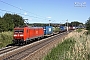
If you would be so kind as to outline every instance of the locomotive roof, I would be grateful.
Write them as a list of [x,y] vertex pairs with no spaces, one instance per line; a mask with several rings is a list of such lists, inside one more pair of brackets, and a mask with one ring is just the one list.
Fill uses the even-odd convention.
[[26,27],[20,28],[22,27],[17,27],[13,29],[21,29],[28,28],[33,29],[44,28],[42,27]]

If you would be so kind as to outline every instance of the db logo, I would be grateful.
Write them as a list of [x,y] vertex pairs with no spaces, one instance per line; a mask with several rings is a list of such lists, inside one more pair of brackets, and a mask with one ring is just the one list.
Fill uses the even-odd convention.
[[36,34],[38,34],[38,31],[36,31]]

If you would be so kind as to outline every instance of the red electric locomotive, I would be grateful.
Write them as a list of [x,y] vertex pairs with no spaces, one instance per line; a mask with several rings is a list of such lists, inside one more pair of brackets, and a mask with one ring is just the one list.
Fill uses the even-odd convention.
[[23,43],[27,44],[28,41],[29,43],[32,39],[39,38],[40,38],[44,36],[44,31],[42,27],[26,27],[20,28],[16,27],[18,28],[14,28],[14,33],[13,38],[14,40],[12,41],[16,44],[20,44]]

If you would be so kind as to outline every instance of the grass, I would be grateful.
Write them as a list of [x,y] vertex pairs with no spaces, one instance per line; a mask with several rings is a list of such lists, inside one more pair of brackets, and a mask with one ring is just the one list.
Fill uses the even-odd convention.
[[71,35],[72,33],[71,38],[69,34],[69,38],[65,38],[67,39],[65,40],[56,47],[51,50],[52,51],[48,53],[47,56],[45,56],[44,60],[90,60],[90,35],[88,35],[82,34],[86,31],[82,30],[81,32],[73,31],[75,32],[71,33]]
[[85,32],[86,35],[90,35],[90,30],[86,31],[88,32]]
[[12,43],[13,35],[13,33],[9,31],[10,32],[4,32],[0,33],[0,48],[4,47],[11,43]]
[[57,48],[53,48],[51,52],[46,56],[44,60],[60,60],[65,59],[69,60],[71,58],[68,58],[68,53],[67,55],[68,51],[72,50],[73,47],[75,42],[73,38],[68,38],[70,39],[67,39],[56,47]]
[[80,28],[75,31],[80,32],[83,30],[81,29]]

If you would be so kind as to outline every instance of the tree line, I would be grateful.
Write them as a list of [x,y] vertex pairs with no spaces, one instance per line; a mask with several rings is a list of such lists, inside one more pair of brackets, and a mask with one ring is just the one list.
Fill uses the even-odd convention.
[[7,31],[12,31],[14,27],[16,27],[25,25],[24,20],[22,17],[16,14],[13,14],[5,13],[4,16],[0,17],[0,32]]
[[[24,18],[23,20],[22,16],[15,14],[5,13],[4,16],[0,17],[0,32],[7,31],[12,31],[14,27],[22,27],[26,25],[24,22]],[[90,30],[90,16],[89,18],[86,22],[85,24],[81,23],[82,22],[75,21],[70,23],[68,22],[68,26],[77,26],[75,27],[80,26],[85,26],[87,30]],[[46,23],[48,24],[42,23],[32,23],[34,24],[26,23],[30,26],[48,26],[50,24]],[[57,23],[59,24],[55,23],[50,23],[51,26],[57,27],[61,25],[66,26],[67,24],[67,23],[63,24]]]
[[85,24],[87,30],[90,30],[90,17],[89,17]]

